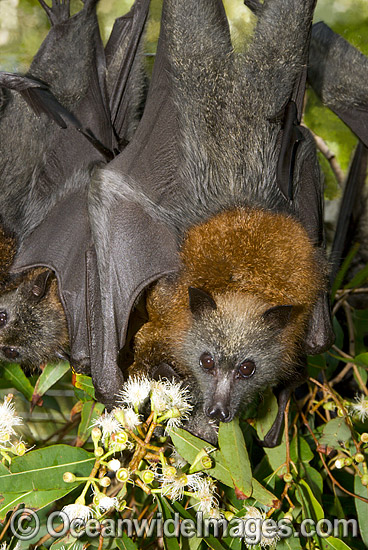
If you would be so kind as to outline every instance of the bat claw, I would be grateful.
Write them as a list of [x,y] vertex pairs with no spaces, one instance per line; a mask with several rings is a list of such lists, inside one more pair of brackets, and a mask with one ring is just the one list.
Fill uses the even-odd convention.
[[52,4],[51,8],[44,0],[39,0],[39,2],[46,13],[49,19],[52,26],[62,23],[68,20],[70,16],[70,0],[52,0]]

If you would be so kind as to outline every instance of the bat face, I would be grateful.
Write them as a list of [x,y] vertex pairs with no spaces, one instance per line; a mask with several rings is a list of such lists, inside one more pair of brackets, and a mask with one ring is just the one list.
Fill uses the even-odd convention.
[[284,377],[288,369],[285,360],[285,340],[282,336],[289,319],[291,306],[282,306],[270,307],[254,296],[230,295],[216,297],[216,308],[208,308],[194,318],[192,326],[186,335],[178,350],[182,361],[192,374],[194,391],[199,392],[203,397],[203,411],[207,417],[216,421],[227,422],[231,421],[241,408],[249,404],[267,387],[273,387]]
[[34,368],[45,362],[63,358],[67,359],[68,347],[68,336],[64,312],[57,294],[57,280],[49,269],[38,269],[33,271],[14,289],[1,295],[0,300],[0,360],[22,364]]

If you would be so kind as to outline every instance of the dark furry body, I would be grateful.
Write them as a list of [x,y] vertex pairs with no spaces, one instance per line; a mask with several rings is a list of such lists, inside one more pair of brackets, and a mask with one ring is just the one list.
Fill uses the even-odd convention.
[[[138,202],[152,215],[173,228],[180,244],[182,267],[177,276],[162,279],[154,287],[147,298],[149,322],[137,333],[135,344],[135,362],[129,372],[136,374],[144,371],[156,376],[168,372],[168,366],[193,388],[198,411],[192,420],[193,432],[213,440],[213,429],[207,417],[228,421],[267,387],[289,378],[299,369],[308,321],[319,294],[324,288],[327,268],[321,251],[314,247],[298,220],[303,205],[299,203],[299,184],[304,164],[319,182],[319,171],[314,144],[307,130],[303,129],[304,139],[298,150],[293,176],[294,202],[287,201],[278,187],[276,179],[282,111],[303,68],[314,2],[283,2],[276,0],[265,3],[252,41],[244,55],[235,54],[229,47],[226,30],[216,15],[213,2],[198,1],[188,5],[178,0],[165,2],[165,37],[167,41],[169,74],[174,83],[172,97],[179,119],[179,132],[174,144],[180,164],[173,167],[167,193],[157,199],[140,189],[138,182],[117,180],[113,173],[102,176],[127,198]],[[256,372],[247,380],[240,380],[238,366],[247,358],[256,364]],[[202,309],[193,307],[191,303],[191,287],[207,293]],[[215,363],[211,371],[200,367],[202,353],[210,354]],[[295,281],[294,291],[286,290],[291,280]],[[282,306],[288,306],[291,313],[288,319]]]

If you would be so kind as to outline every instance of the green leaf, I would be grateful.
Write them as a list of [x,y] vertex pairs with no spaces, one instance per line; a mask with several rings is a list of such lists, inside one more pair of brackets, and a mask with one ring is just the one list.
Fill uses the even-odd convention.
[[325,445],[336,449],[340,448],[340,442],[344,444],[347,441],[351,438],[351,433],[349,428],[346,424],[344,418],[334,418],[328,422],[323,426],[322,435],[319,441],[319,445]]
[[[368,525],[367,516],[368,506],[366,502],[364,502],[357,498],[355,498],[355,505],[359,524],[359,528],[362,539],[366,546],[368,547]],[[367,487],[363,486],[361,482],[359,475],[355,475],[354,484],[354,490],[355,494],[363,497],[368,498],[368,491]]]
[[269,491],[254,478],[252,480],[252,485],[253,489],[252,496],[256,501],[265,506],[272,508],[278,508],[280,504],[278,498]]
[[368,265],[367,265],[354,276],[349,283],[344,286],[345,289],[357,288],[361,286],[367,281],[368,275]]
[[309,445],[304,438],[297,433],[293,438],[290,445],[290,459],[295,463],[303,462],[308,463],[315,457]]
[[301,550],[301,547],[302,548],[300,539],[293,536],[291,536],[291,537],[280,540],[277,544],[277,550]]
[[[278,412],[278,405],[277,400],[270,388],[264,395],[264,399],[259,408],[256,422],[257,434],[262,441],[272,426]],[[264,448],[265,453],[267,456],[268,461],[273,471],[277,473],[278,477],[286,473],[286,466],[282,467],[286,460],[285,443],[285,433],[283,436],[281,444],[273,448]]]
[[[367,383],[368,375],[367,369],[368,365],[368,353],[361,353],[354,358],[354,363],[356,363],[360,375],[362,379],[365,384]],[[354,377],[355,375],[355,371],[354,373]],[[358,383],[359,385],[359,381],[357,381]]]
[[353,259],[357,253],[360,245],[357,242],[351,249],[345,259],[340,269],[337,274],[332,286],[331,293],[331,301],[333,301],[335,297],[336,292],[342,285],[343,281]]
[[93,428],[92,424],[94,420],[98,418],[103,412],[105,408],[105,404],[97,403],[94,401],[87,401],[83,403],[81,414],[81,421],[78,428],[78,437],[77,441],[76,446],[81,447],[88,439],[90,435]]
[[7,380],[8,380],[12,387],[13,387],[19,391],[25,396],[27,400],[31,401],[34,389],[29,380],[25,375],[19,364],[7,364],[2,366],[2,377]]
[[37,397],[41,397],[58,381],[68,372],[70,368],[69,363],[65,362],[61,362],[57,364],[47,364],[44,369],[37,381],[34,392]]
[[[203,539],[209,547],[215,550],[227,550],[227,545],[226,547],[216,538],[212,534],[207,537],[203,537]],[[182,505],[177,501],[173,503],[172,502],[172,506],[175,511],[178,512],[181,518],[188,519],[195,521],[195,518],[188,510],[184,509]]]
[[234,483],[235,488],[239,493],[238,498],[249,498],[252,493],[252,473],[247,450],[246,448],[242,431],[239,425],[239,419],[237,418],[228,423],[220,423],[219,434],[219,444],[221,452],[225,460]]
[[138,546],[128,537],[126,533],[123,532],[122,537],[120,538],[115,539],[116,544],[118,549],[121,550],[138,550]]
[[324,512],[321,505],[315,497],[313,492],[309,486],[304,480],[300,480],[299,485],[303,492],[305,498],[309,505],[309,507],[313,514],[313,520],[318,521],[324,518]]
[[95,392],[91,377],[84,375],[80,374],[76,374],[75,387],[78,389],[82,390],[88,394],[92,399],[95,399]]
[[[59,489],[43,491],[32,489],[25,492],[24,491],[20,493],[16,492],[9,493],[5,492],[1,488],[0,501],[0,520],[4,520],[8,512],[23,503],[25,507],[38,510],[60,499],[69,493],[75,488],[75,484],[70,484],[69,488],[65,483],[66,487],[63,489]],[[1,484],[1,477],[0,482]]]
[[347,544],[340,539],[337,539],[333,537],[328,537],[321,540],[323,541],[321,546],[322,550],[353,550]]
[[193,463],[199,452],[205,448],[214,464],[214,466],[206,471],[206,472],[229,487],[233,487],[233,482],[224,457],[223,457],[222,453],[213,446],[184,430],[180,428],[174,430],[169,433],[174,445],[181,456],[191,464]]
[[66,445],[54,445],[43,449],[31,451],[23,456],[14,458],[10,466],[9,471],[5,468],[0,468],[0,489],[2,493],[14,493],[27,492],[32,490],[43,491],[48,491],[57,489],[65,490],[66,487],[75,488],[79,483],[66,484],[63,480],[63,476],[64,472],[70,472],[80,477],[87,477],[90,473],[95,461],[94,455],[80,448],[77,448]]
[[[165,497],[157,495],[157,501],[159,509],[162,514],[163,520],[165,522],[169,520],[173,520],[174,522],[172,510],[167,501]],[[178,540],[175,536],[163,537],[164,545],[166,550],[180,550],[180,546]],[[175,526],[173,523],[173,533]]]
[[305,476],[306,480],[308,484],[316,495],[320,496],[323,492],[323,479],[321,474],[315,469],[308,464],[304,464]]

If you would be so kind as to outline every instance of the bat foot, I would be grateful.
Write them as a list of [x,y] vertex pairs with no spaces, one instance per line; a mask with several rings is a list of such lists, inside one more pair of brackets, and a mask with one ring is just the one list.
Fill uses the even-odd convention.
[[45,11],[49,19],[52,26],[62,23],[66,21],[70,18],[70,0],[52,0],[52,4],[51,8],[44,0],[38,0]]

